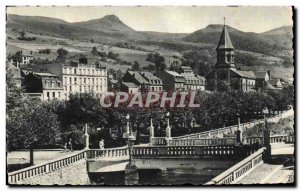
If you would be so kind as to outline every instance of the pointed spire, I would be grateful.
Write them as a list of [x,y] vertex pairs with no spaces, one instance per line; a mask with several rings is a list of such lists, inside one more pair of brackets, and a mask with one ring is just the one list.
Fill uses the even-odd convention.
[[226,21],[226,17],[224,17],[224,25],[219,41],[217,48],[217,50],[226,49],[234,49],[234,48],[231,41],[229,34],[228,34],[225,21]]

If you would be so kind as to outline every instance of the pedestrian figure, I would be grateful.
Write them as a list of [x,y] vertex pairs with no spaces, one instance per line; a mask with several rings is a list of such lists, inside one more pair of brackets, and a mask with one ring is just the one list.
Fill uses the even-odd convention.
[[69,143],[69,148],[71,152],[73,152],[72,143],[71,141],[73,140],[70,138]]
[[64,146],[64,152],[67,152],[68,147],[67,149],[68,146],[68,143],[66,142]]
[[104,149],[104,140],[102,138],[99,142],[99,147],[100,149]]

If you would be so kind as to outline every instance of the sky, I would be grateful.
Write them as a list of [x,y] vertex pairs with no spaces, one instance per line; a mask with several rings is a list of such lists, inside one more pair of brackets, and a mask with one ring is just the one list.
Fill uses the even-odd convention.
[[113,14],[120,18],[125,24],[134,29],[140,31],[152,31],[178,33],[190,33],[203,28],[210,24],[224,24],[224,17],[226,17],[226,25],[230,26],[245,32],[254,32],[258,33],[267,31],[279,27],[293,24],[291,7],[281,7],[277,6],[271,7],[250,7],[246,6],[240,7],[224,7],[218,6],[212,7],[188,6],[172,7],[168,6],[150,7],[113,7],[109,6],[97,7],[78,7],[74,6],[68,7],[64,6],[58,7],[24,7],[7,7],[7,14],[14,14],[32,16],[39,16],[52,17],[62,19],[68,22],[75,22],[84,21],[101,18],[104,16]]

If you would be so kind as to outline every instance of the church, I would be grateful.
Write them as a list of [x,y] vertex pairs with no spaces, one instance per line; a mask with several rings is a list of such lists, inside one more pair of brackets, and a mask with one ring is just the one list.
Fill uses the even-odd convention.
[[256,87],[256,77],[254,71],[244,71],[236,69],[235,60],[235,49],[232,43],[226,27],[225,23],[216,49],[217,53],[217,62],[213,71],[206,77],[207,83],[207,90],[212,91],[220,91],[237,90],[245,92],[251,91],[255,91]]

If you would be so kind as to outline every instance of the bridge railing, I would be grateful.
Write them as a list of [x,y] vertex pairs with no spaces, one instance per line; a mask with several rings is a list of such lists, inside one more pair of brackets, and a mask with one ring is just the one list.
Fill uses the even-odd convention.
[[227,157],[229,156],[244,157],[248,156],[254,152],[256,150],[251,147],[243,146],[242,147],[230,145],[223,145],[221,146],[154,146],[134,147],[133,150],[133,157],[136,158],[148,158],[165,157],[169,157],[202,156],[223,156]]
[[[176,137],[172,137],[173,141],[175,139],[186,139],[197,138],[214,137],[218,137],[221,135],[228,133],[232,133],[236,131],[238,127],[238,125],[232,125],[234,126],[229,126],[227,127],[215,129],[198,133],[190,134]],[[283,112],[282,113],[272,117],[267,118],[267,121],[271,123],[278,123],[280,119],[288,117],[294,115],[294,111],[292,107],[291,109],[288,110]],[[240,126],[241,130],[248,129],[253,127],[258,124],[263,124],[264,122],[264,120],[262,119],[260,120],[255,120],[251,122],[243,123],[240,124]]]
[[204,185],[215,185],[230,184],[234,183],[243,178],[243,176],[252,171],[256,167],[263,163],[263,153],[265,149],[266,148],[262,148],[257,151],[240,162],[230,168],[211,180]]
[[209,146],[226,145],[235,145],[236,143],[236,138],[234,137],[229,137],[225,138],[198,138],[182,139],[178,139],[172,140],[174,139],[169,140],[169,146],[197,146],[204,145]]
[[[270,138],[270,142],[271,144],[276,143],[294,143],[294,135],[271,135]],[[249,137],[244,137],[243,139],[243,143],[251,145],[257,143],[262,144],[263,142],[263,138],[260,136],[253,136]]]
[[74,163],[83,159],[85,159],[86,155],[86,151],[81,151],[81,152],[67,156],[65,156],[62,158],[49,161],[19,170],[9,173],[8,174],[8,183],[11,184],[17,184],[23,180],[28,178],[37,176],[52,172],[53,171],[57,170]]
[[165,137],[152,137],[151,139],[152,145],[167,145],[167,142]]
[[128,147],[118,147],[120,148],[115,148],[97,149],[91,149],[87,150],[87,157],[88,159],[95,158],[116,158],[129,156],[129,152]]

